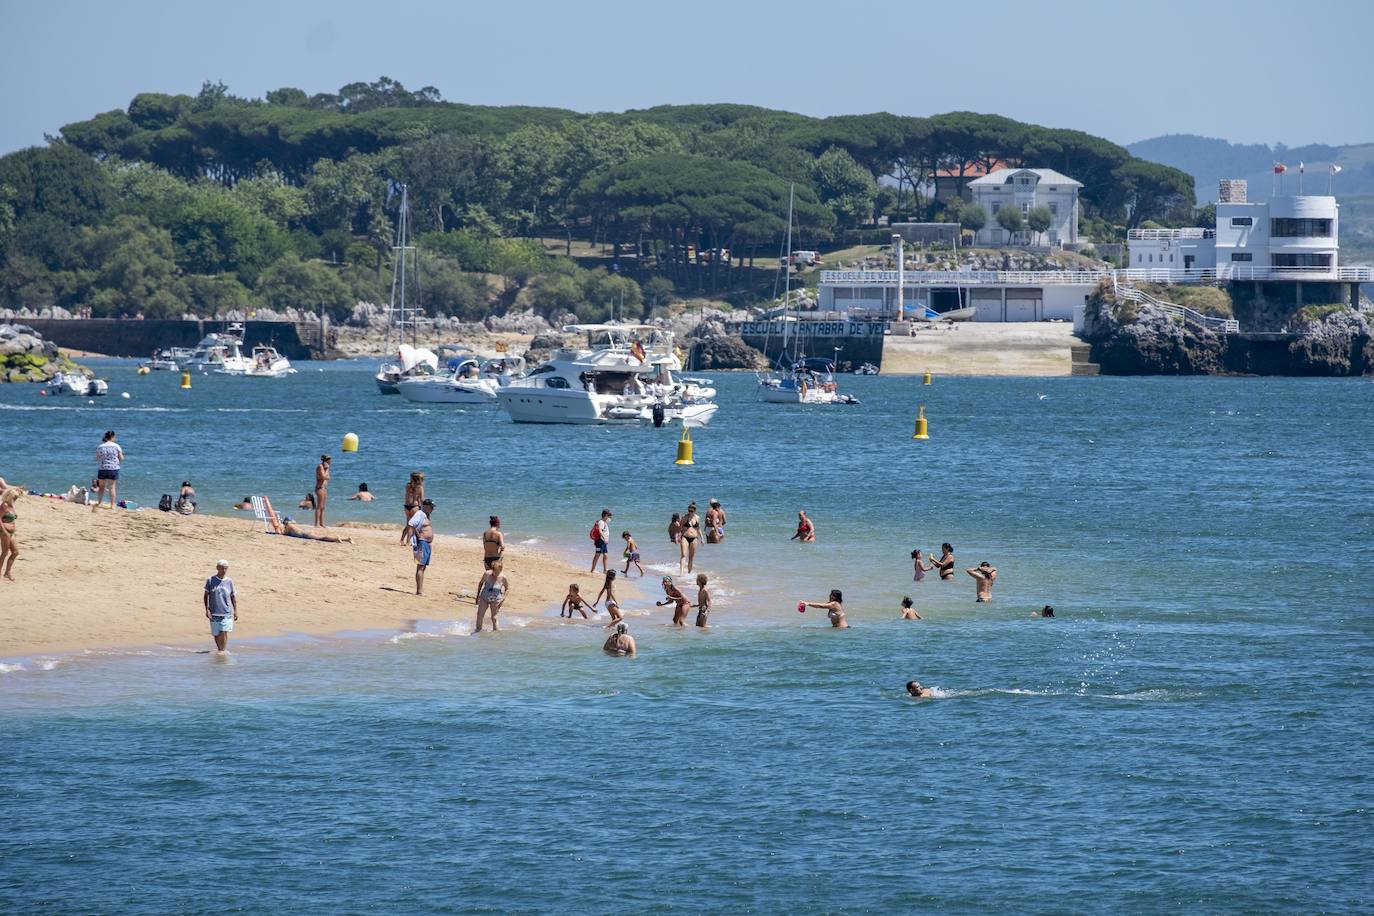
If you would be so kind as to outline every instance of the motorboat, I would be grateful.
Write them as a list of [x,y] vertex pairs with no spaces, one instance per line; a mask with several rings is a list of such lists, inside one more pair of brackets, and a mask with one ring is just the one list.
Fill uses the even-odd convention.
[[434,378],[438,372],[439,364],[439,356],[426,348],[419,348],[406,344],[400,344],[394,361],[382,365],[374,377],[377,387],[382,394],[400,394],[399,385],[402,381]]
[[633,424],[705,426],[718,410],[714,389],[702,380],[674,378],[674,373],[682,368],[669,331],[650,325],[574,325],[563,328],[568,333],[587,333],[588,348],[560,348],[544,364],[496,389],[497,401],[517,423],[610,424]]
[[104,396],[108,394],[108,385],[106,381],[83,375],[79,373],[70,373],[58,372],[43,389],[46,394],[50,396],[64,395],[69,396],[89,397]]
[[155,352],[151,358],[140,364],[144,368],[154,371],[170,371],[174,372],[179,370],[179,364],[172,350],[164,349]]
[[264,378],[281,378],[295,373],[288,360],[277,352],[274,347],[262,344],[254,346],[250,355],[244,356],[241,347],[236,341],[228,345],[226,354],[215,371],[219,374],[247,377]]
[[189,367],[202,372],[218,370],[230,352],[231,348],[240,348],[243,342],[243,324],[232,323],[222,332],[212,332],[205,335],[193,350],[179,361],[183,369]]
[[481,404],[495,403],[498,389],[524,374],[525,361],[522,357],[500,356],[486,359],[474,355],[466,357],[450,359],[451,374],[420,376],[403,379],[398,383],[399,393],[410,401],[426,403]]
[[880,370],[878,366],[870,362],[863,362],[854,372],[855,375],[874,376],[879,374]]

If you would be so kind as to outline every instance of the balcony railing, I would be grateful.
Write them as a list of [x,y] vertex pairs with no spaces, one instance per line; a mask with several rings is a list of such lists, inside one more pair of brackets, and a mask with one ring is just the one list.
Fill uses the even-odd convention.
[[1200,239],[1215,238],[1216,233],[1215,229],[1195,227],[1170,229],[1166,228],[1133,229],[1128,231],[1128,240],[1159,240]]
[[[1374,267],[1362,265],[1333,268],[1311,267],[1278,267],[1243,265],[1225,265],[1215,268],[1137,268],[1118,270],[1078,271],[905,271],[903,281],[907,287],[1093,285],[1105,279],[1170,284],[1213,283],[1239,280],[1329,282],[1374,282]],[[821,285],[852,287],[896,287],[898,273],[894,270],[854,271],[821,271]]]

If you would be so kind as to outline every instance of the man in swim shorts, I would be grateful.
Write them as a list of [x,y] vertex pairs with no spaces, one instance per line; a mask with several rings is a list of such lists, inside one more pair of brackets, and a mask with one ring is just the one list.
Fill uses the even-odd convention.
[[594,572],[598,561],[602,564],[603,573],[608,570],[609,521],[614,514],[608,509],[603,509],[597,522],[594,523],[593,529],[594,553],[592,563],[589,571]]
[[222,559],[216,565],[216,573],[205,581],[203,600],[205,615],[210,623],[210,630],[217,651],[222,653],[227,651],[228,634],[233,630],[237,616],[237,600],[233,582],[228,576],[228,562]]
[[411,544],[416,566],[415,579],[417,596],[422,596],[425,572],[432,559],[433,530],[431,523],[431,517],[435,507],[432,500],[425,499],[411,517],[407,525],[412,537]]
[[985,603],[992,601],[992,587],[997,577],[997,570],[986,561],[982,561],[977,568],[966,568],[966,573],[976,580],[976,603]]

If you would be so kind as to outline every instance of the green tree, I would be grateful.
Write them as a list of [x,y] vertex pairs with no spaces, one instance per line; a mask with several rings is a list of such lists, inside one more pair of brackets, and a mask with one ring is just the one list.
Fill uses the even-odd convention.
[[246,312],[252,307],[253,301],[250,291],[232,274],[190,275],[185,278],[189,311],[204,317],[220,316],[232,311]]
[[178,273],[171,236],[166,230],[153,226],[145,217],[117,216],[109,225],[81,229],[79,252],[89,270],[79,296],[97,317],[126,317],[139,315],[152,318],[176,316],[184,311],[184,285]]
[[275,260],[286,249],[285,240],[270,220],[242,203],[229,192],[214,185],[201,185],[185,207],[172,217],[169,228],[177,247],[179,261],[188,273],[211,274],[234,271],[243,282],[252,283],[262,269]]
[[1010,234],[1010,242],[1014,244],[1016,236],[1026,225],[1020,208],[1011,204],[1000,206],[997,213],[997,221],[1000,227]]
[[975,233],[983,229],[987,223],[987,212],[983,206],[969,202],[959,208],[959,220],[961,227]]
[[350,315],[355,302],[351,300],[348,286],[340,277],[335,269],[315,261],[303,261],[291,254],[281,258],[261,274],[255,288],[256,299],[261,304],[281,312],[290,308],[326,314],[337,321]]
[[34,147],[18,151],[0,158],[0,184],[10,187],[10,202],[17,220],[31,214],[47,214],[70,225],[89,224],[99,220],[110,199],[109,184],[105,171],[88,156],[68,144],[56,143],[46,147]]
[[675,296],[675,289],[672,281],[665,277],[656,275],[649,278],[642,286],[642,294],[646,301],[646,316],[650,314],[662,304],[666,305]]
[[1037,206],[1031,208],[1025,215],[1025,223],[1027,228],[1039,237],[1053,225],[1053,215],[1047,206]]
[[479,321],[491,313],[491,299],[485,279],[480,275],[462,271],[454,259],[441,257],[422,251],[420,255],[422,285],[422,305],[433,315],[447,315],[466,321]]
[[857,162],[847,151],[833,145],[816,159],[813,168],[813,182],[822,203],[831,209],[839,226],[852,227],[872,220],[874,203],[877,193],[877,184],[871,173]]

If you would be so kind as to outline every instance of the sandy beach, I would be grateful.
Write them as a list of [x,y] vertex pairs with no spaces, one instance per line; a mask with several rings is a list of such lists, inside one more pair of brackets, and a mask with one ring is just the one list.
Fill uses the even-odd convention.
[[[353,538],[354,544],[335,544],[268,535],[248,511],[240,517],[184,516],[156,511],[98,510],[41,497],[24,496],[17,505],[21,555],[13,570],[17,581],[0,581],[0,658],[162,644],[211,643],[202,605],[203,585],[218,559],[227,559],[239,596],[240,616],[231,642],[290,633],[326,634],[359,629],[402,629],[415,619],[461,620],[470,626],[475,617],[474,604],[454,597],[472,595],[483,570],[479,540],[437,535],[423,598],[414,595],[414,564],[408,549],[398,543],[399,528],[339,526],[328,532]],[[602,579],[531,548],[509,545],[504,569],[512,589],[502,616],[539,614],[562,601],[569,582],[578,582],[587,597],[595,596]],[[634,596],[635,588],[619,584],[622,597]]]

